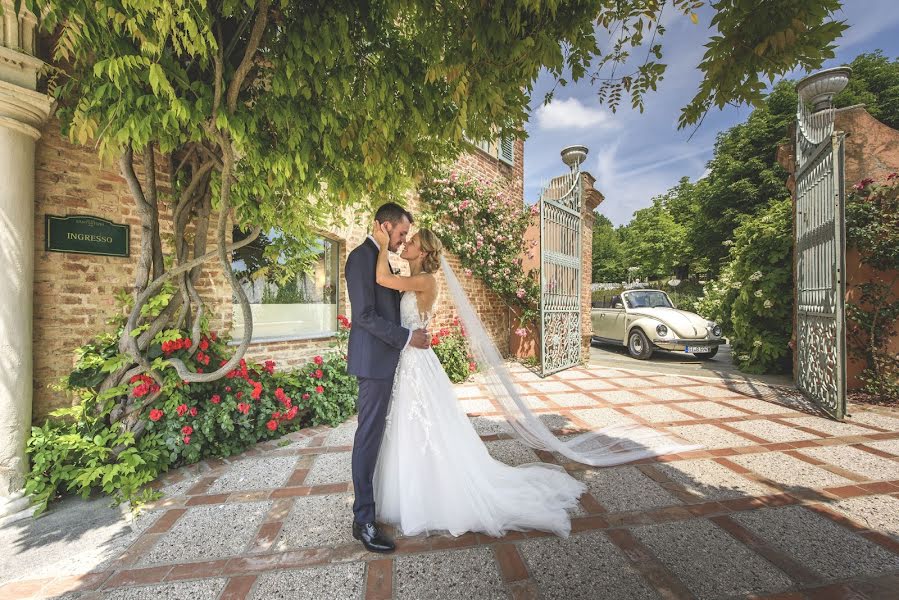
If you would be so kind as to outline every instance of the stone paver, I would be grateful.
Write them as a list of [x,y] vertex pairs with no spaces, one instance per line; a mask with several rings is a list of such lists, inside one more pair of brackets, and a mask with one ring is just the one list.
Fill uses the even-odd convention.
[[883,548],[849,532],[832,521],[801,507],[796,506],[758,510],[748,513],[740,513],[732,518],[754,532],[771,545],[790,555],[826,579],[866,575],[875,575],[899,569],[899,557]]
[[840,485],[851,484],[851,480],[791,456],[776,452],[772,453],[755,454],[733,457],[732,461],[777,484],[785,490],[797,490],[803,488],[809,489]]
[[753,442],[736,434],[732,433],[713,424],[700,424],[698,425],[682,425],[669,427],[668,431],[689,441],[696,444],[700,444],[709,449],[722,448],[731,448],[753,444]]
[[711,523],[704,520],[695,520],[690,522],[640,527],[634,530],[635,536],[643,543],[701,600],[716,600],[722,598],[777,592],[789,588],[792,582],[785,574],[775,568],[763,558]]
[[638,468],[631,466],[621,466],[607,469],[592,469],[584,472],[579,476],[587,485],[590,492],[605,508],[612,512],[632,511],[673,505],[681,503],[657,483],[645,475]]
[[438,598],[442,600],[505,599],[509,597],[493,554],[488,548],[473,548],[448,552],[427,553],[411,556],[401,556],[395,559],[395,598],[400,599],[418,600],[426,598]]
[[215,600],[226,583],[226,579],[222,578],[178,582],[159,585],[145,586],[118,589],[104,596],[104,600],[146,600],[154,598],[163,598],[167,600]]
[[271,502],[257,502],[202,506],[189,509],[175,524],[173,528],[163,536],[138,563],[142,566],[193,560],[207,560],[238,555],[245,551],[270,507]]
[[293,503],[293,509],[285,521],[275,544],[275,548],[282,550],[337,545],[347,543],[354,543],[351,527],[351,520],[353,496],[349,494],[329,494],[296,498]]
[[396,555],[368,554],[351,535],[350,452],[356,426],[354,418],[335,428],[316,427],[259,446],[224,461],[206,461],[169,472],[156,484],[164,498],[148,505],[136,519],[124,519],[123,512],[72,498],[38,521],[0,525],[0,599],[59,598],[74,600],[165,598],[241,600],[269,598],[388,599],[573,598],[739,598],[783,594],[782,598],[852,597],[861,600],[892,597],[899,572],[899,410],[853,407],[847,423],[837,423],[767,401],[783,397],[789,406],[806,409],[789,389],[651,371],[602,367],[576,368],[544,379],[516,364],[511,373],[540,420],[568,440],[579,430],[631,422],[642,423],[699,445],[678,455],[650,458],[635,464],[593,469],[552,453],[535,451],[517,440],[478,379],[458,387],[460,405],[494,457],[513,465],[544,460],[562,465],[587,485],[587,492],[572,510],[572,536],[560,538],[540,532],[513,532],[500,539],[468,533],[457,538],[439,533],[400,539]]
[[494,458],[509,465],[516,466],[529,463],[541,462],[540,460],[531,448],[517,440],[500,440],[496,441],[486,442],[488,450]]
[[292,456],[284,457],[256,458],[245,459],[229,466],[226,472],[218,478],[209,489],[209,493],[217,493],[250,490],[267,489],[284,485],[290,476],[297,461],[297,457]]
[[777,491],[765,485],[745,478],[728,468],[710,459],[690,460],[659,464],[654,467],[673,480],[681,484],[689,491],[700,497],[711,500],[715,500],[753,496],[763,496]]
[[352,477],[351,468],[351,452],[339,452],[319,455],[316,459],[305,480],[305,485],[323,485],[351,481]]
[[877,456],[865,451],[850,447],[828,446],[827,447],[811,448],[800,450],[800,453],[853,472],[872,480],[888,480],[899,479],[899,462]]
[[355,599],[362,598],[364,591],[364,563],[333,564],[323,567],[271,572],[263,574],[257,581],[250,598],[254,600],[290,600]]
[[845,515],[863,527],[889,535],[899,540],[899,497],[886,495],[876,495],[844,499],[827,505],[828,507]]
[[751,420],[734,422],[729,423],[730,426],[744,432],[758,437],[771,442],[790,442],[811,439],[816,439],[820,437],[815,434],[775,422],[764,419]]
[[567,540],[548,538],[527,541],[519,544],[519,550],[542,593],[542,597],[548,600],[590,600],[602,598],[653,599],[657,597],[651,586],[627,561],[620,550],[602,532],[592,532],[575,536]]

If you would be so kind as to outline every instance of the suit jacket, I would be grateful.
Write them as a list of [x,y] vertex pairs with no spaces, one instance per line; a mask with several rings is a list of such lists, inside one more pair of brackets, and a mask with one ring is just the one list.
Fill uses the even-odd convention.
[[408,341],[410,331],[400,325],[400,293],[376,284],[376,264],[379,251],[372,239],[367,239],[349,254],[345,268],[345,278],[351,306],[352,324],[348,345],[347,372],[352,375],[365,378],[392,379],[395,375],[400,353]]

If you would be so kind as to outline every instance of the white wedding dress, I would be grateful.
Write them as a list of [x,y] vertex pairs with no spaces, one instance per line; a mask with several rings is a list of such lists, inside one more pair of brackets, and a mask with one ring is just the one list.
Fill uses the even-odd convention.
[[[571,532],[570,519],[567,509],[574,507],[585,488],[584,484],[570,476],[559,466],[540,463],[512,467],[498,461],[491,456],[460,405],[453,386],[433,350],[407,348],[401,354],[374,479],[375,502],[379,520],[396,525],[406,536],[439,531],[459,535],[466,532],[481,532],[498,537],[510,530],[539,529],[565,537]],[[412,330],[427,326],[431,315],[420,315],[415,292],[406,292],[401,299],[401,318],[403,326]]]

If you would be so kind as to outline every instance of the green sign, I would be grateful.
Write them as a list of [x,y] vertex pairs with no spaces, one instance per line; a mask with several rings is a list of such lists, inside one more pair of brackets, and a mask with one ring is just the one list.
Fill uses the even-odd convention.
[[125,257],[130,256],[130,226],[113,223],[104,219],[85,215],[56,216],[45,215],[45,250],[49,251]]

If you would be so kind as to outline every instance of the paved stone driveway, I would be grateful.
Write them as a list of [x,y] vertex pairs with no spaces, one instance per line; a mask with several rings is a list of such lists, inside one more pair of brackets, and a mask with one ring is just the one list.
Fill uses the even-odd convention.
[[[160,482],[166,495],[135,521],[135,540],[123,554],[84,575],[14,581],[0,588],[1,598],[226,599],[262,598],[367,599],[521,598],[598,599],[665,598],[895,598],[899,583],[899,411],[857,409],[850,423],[837,423],[735,392],[722,381],[596,367],[570,370],[543,381],[520,367],[514,373],[535,409],[561,434],[628,421],[650,424],[705,446],[703,450],[613,468],[595,469],[563,462],[565,468],[590,486],[573,515],[573,535],[566,540],[537,532],[515,533],[499,539],[476,535],[398,538],[398,553],[387,557],[367,553],[351,538],[349,525],[352,490],[349,460],[354,424],[306,430],[260,446],[228,461],[209,461],[172,473]],[[476,383],[459,386],[460,400],[495,457],[509,463],[558,462],[560,457],[530,450],[505,433],[494,407]]]

